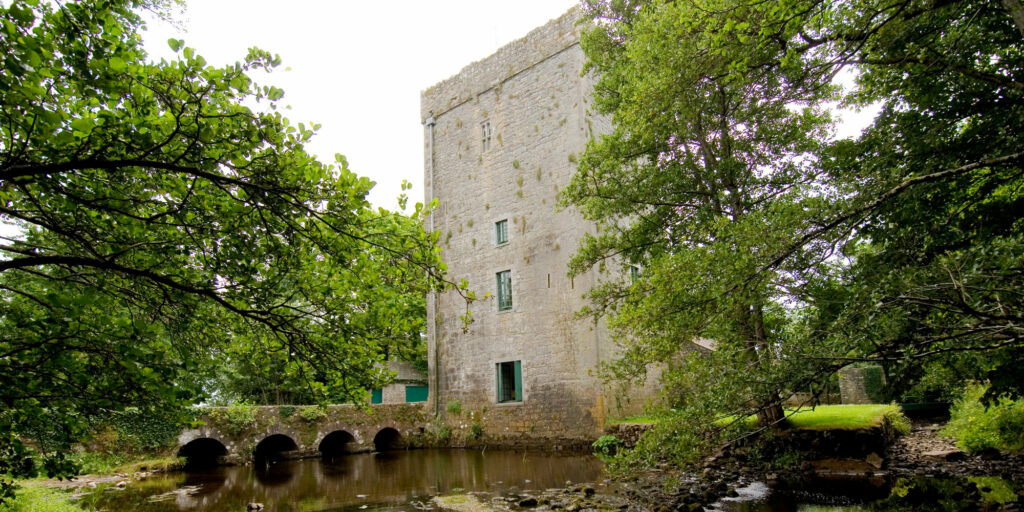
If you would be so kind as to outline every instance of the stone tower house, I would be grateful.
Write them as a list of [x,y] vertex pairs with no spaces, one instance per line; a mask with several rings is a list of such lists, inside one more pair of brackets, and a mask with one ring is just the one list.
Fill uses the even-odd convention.
[[532,440],[560,440],[573,445],[598,436],[606,417],[637,410],[643,399],[625,403],[623,396],[612,396],[591,373],[600,362],[613,354],[614,346],[603,327],[574,315],[586,303],[582,296],[596,281],[596,271],[569,279],[566,266],[584,232],[594,233],[596,228],[573,209],[557,210],[558,192],[574,175],[576,160],[593,134],[610,131],[609,120],[593,114],[590,96],[594,78],[580,75],[585,58],[579,44],[578,11],[574,9],[421,93],[421,114],[425,128],[425,196],[440,202],[427,227],[441,232],[442,255],[453,281],[465,279],[480,300],[469,306],[474,321],[464,328],[465,300],[454,291],[427,298],[431,406],[453,427],[465,433],[475,421],[489,440],[523,443]]

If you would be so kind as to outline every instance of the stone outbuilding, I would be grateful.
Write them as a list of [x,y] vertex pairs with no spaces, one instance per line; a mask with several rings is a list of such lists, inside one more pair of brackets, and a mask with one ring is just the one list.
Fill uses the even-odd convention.
[[391,383],[380,389],[371,390],[370,404],[389,404],[423,402],[427,401],[429,397],[427,376],[410,362],[393,360],[386,363],[386,369],[396,374]]

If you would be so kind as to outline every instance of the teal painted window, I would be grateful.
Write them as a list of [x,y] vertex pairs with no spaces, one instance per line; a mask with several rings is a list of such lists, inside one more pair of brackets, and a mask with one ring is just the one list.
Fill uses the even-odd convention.
[[521,361],[510,361],[508,362],[497,363],[496,367],[497,381],[497,403],[512,402],[522,402],[522,390]]
[[508,242],[508,236],[507,219],[495,222],[496,245],[500,245],[504,244]]
[[373,389],[371,392],[371,404],[382,404],[382,389]]
[[639,278],[639,268],[636,266],[630,266],[629,271],[630,269],[630,273],[631,283],[636,283]]
[[510,269],[502,272],[498,272],[496,275],[497,286],[496,284],[496,292],[498,303],[498,310],[508,310],[512,308],[512,297],[511,274]]
[[405,388],[405,402],[423,402],[428,400],[429,388],[426,386],[417,386],[407,385]]

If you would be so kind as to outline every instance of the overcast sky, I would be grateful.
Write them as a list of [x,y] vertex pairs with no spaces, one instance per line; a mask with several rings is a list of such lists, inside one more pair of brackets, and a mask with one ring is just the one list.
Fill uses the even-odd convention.
[[331,0],[189,0],[178,27],[152,20],[143,39],[152,58],[174,58],[165,41],[171,37],[183,39],[212,65],[223,65],[242,60],[252,45],[279,54],[284,62],[270,77],[259,79],[285,89],[283,103],[292,107],[285,115],[294,122],[320,122],[321,128],[307,149],[325,162],[332,162],[335,152],[346,155],[351,170],[378,183],[369,197],[375,205],[395,209],[402,179],[412,182],[411,202],[423,201],[423,130],[419,116],[420,91],[459,72],[465,66],[490,55],[505,44],[569,10],[578,0],[428,0],[373,1]]

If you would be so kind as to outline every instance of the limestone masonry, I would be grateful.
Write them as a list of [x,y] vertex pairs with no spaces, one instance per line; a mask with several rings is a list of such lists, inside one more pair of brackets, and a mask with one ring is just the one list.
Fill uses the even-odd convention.
[[606,418],[637,411],[646,394],[604,390],[592,371],[616,351],[604,327],[574,316],[585,303],[582,296],[599,278],[596,270],[570,280],[566,266],[584,232],[595,233],[595,226],[573,209],[557,209],[558,192],[574,176],[576,159],[592,136],[611,130],[609,120],[594,114],[590,94],[595,77],[580,74],[585,58],[579,44],[578,11],[573,10],[421,93],[421,114],[425,129],[425,185],[427,202],[434,198],[440,203],[427,227],[441,232],[442,253],[453,281],[465,279],[480,299],[470,306],[473,322],[464,330],[465,300],[454,291],[428,298],[430,410],[440,413],[448,424],[465,434],[477,423],[486,439],[519,443],[544,440],[577,444],[598,436]]

